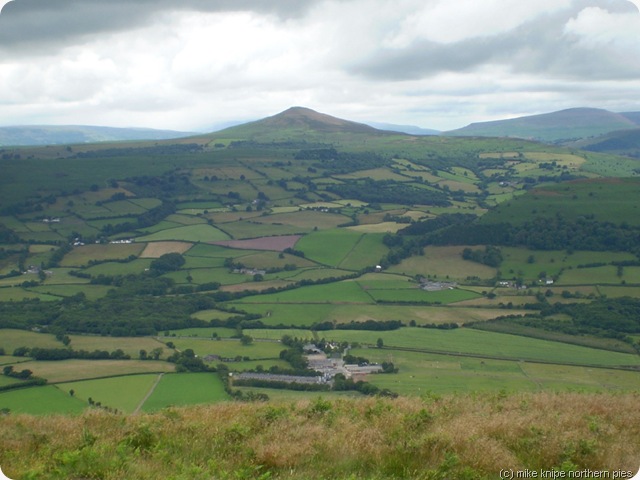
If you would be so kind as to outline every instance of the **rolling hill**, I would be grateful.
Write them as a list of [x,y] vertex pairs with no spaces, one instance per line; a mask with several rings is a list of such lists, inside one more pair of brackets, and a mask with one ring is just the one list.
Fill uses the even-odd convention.
[[307,136],[346,135],[382,135],[389,134],[398,135],[398,132],[387,132],[364,124],[342,119],[318,112],[308,108],[296,106],[270,117],[225,129],[214,133],[215,137],[235,138],[254,141],[261,141],[282,140]]
[[35,125],[31,126],[12,126],[0,127],[0,146],[24,146],[57,145],[104,142],[140,140],[153,140],[172,139],[194,135],[194,133],[166,130],[161,130],[142,128],[120,128],[97,126],[71,125]]
[[612,132],[592,139],[587,139],[576,142],[571,145],[583,150],[620,155],[636,158],[640,158],[640,128]]
[[637,128],[637,115],[632,112],[627,114],[614,113],[603,109],[585,108],[574,108],[561,111],[512,119],[487,122],[473,123],[463,128],[443,133],[449,136],[472,136],[513,137],[531,139],[551,143],[559,143],[602,135],[615,131]]

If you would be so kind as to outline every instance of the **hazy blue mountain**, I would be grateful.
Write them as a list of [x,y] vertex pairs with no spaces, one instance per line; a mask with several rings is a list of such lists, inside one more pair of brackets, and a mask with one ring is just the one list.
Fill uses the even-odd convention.
[[388,123],[372,122],[365,122],[369,125],[377,129],[397,132],[406,133],[412,135],[438,135],[442,132],[432,129],[427,129],[420,127],[412,125],[401,125]]
[[[576,141],[582,139],[599,136],[610,132],[637,128],[635,121],[623,114],[611,112],[603,109],[585,108],[574,108],[551,113],[487,122],[473,123],[463,128],[443,133],[444,135],[459,136],[515,137],[550,142],[557,142]],[[631,118],[637,114],[630,113]]]
[[27,146],[73,144],[118,141],[145,140],[159,140],[185,137],[195,133],[164,130],[159,130],[143,128],[117,128],[111,127],[70,125],[66,126],[35,126],[12,126],[0,127],[0,146]]

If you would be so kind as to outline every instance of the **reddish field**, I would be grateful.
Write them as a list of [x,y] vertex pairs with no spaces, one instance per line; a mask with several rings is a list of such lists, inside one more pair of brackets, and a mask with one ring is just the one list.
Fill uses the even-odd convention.
[[282,251],[288,248],[293,248],[296,243],[301,237],[301,235],[286,235],[282,236],[263,237],[252,239],[210,242],[215,245],[223,246],[238,249],[261,250]]

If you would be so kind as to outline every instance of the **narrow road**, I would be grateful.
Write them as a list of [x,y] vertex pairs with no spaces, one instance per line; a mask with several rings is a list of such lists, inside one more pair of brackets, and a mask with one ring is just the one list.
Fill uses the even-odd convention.
[[164,375],[164,373],[160,373],[152,386],[145,396],[140,402],[136,408],[133,412],[133,414],[138,414],[143,406],[144,404],[152,394]]

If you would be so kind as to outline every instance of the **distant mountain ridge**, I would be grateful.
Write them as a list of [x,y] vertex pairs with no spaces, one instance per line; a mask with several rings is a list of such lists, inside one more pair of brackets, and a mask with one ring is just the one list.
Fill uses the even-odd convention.
[[196,134],[192,132],[184,132],[168,130],[161,130],[142,128],[123,128],[96,126],[72,125],[35,125],[31,126],[12,126],[0,127],[0,146],[30,146],[53,145],[76,144],[121,141],[148,140],[164,140],[185,137]]
[[413,125],[401,125],[388,123],[372,122],[367,122],[367,124],[377,129],[381,130],[397,132],[404,133],[411,135],[438,135],[442,132],[432,129],[427,129]]
[[616,113],[601,109],[591,108],[573,108],[555,112],[512,119],[474,123],[460,129],[445,132],[444,135],[455,136],[471,136],[514,137],[556,143],[572,141],[603,135],[615,131],[637,129],[640,121],[640,112]]

